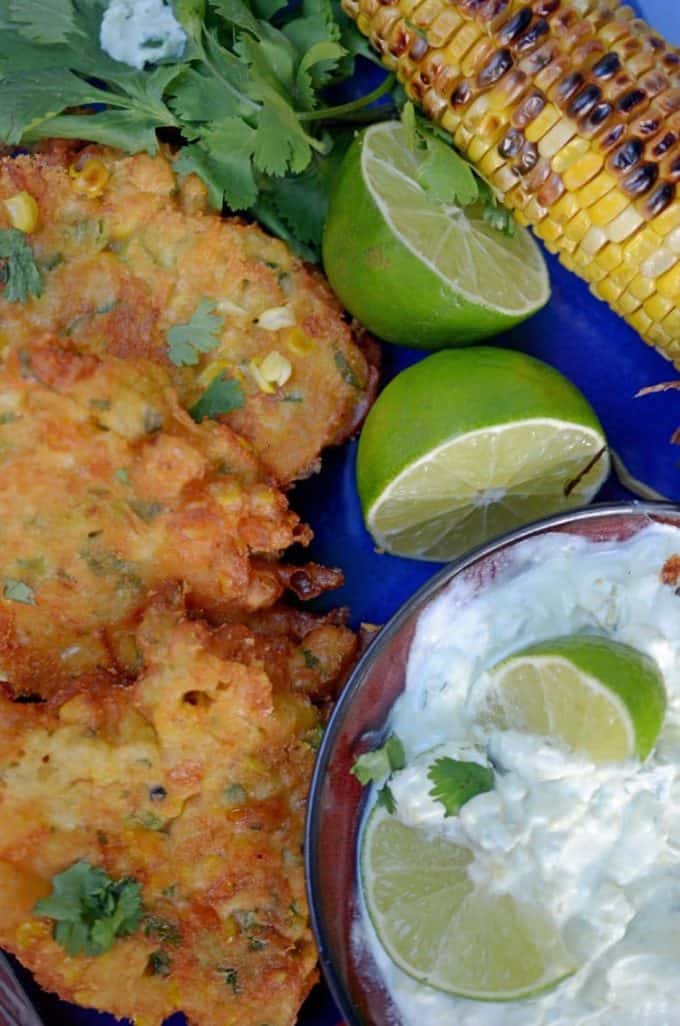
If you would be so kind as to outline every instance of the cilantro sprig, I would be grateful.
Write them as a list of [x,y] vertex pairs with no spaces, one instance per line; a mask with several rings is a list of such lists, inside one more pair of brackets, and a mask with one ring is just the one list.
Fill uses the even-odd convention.
[[468,801],[479,794],[492,790],[494,786],[494,773],[492,769],[472,761],[456,760],[446,755],[437,759],[428,769],[428,778],[434,784],[428,794],[442,804],[445,810],[445,817],[455,816]]
[[377,797],[377,804],[386,808],[389,813],[394,813],[396,807],[394,798],[389,785],[389,780],[394,772],[404,768],[405,764],[405,752],[403,744],[396,735],[391,735],[380,748],[363,753],[356,758],[352,767],[351,771],[363,786],[373,783],[381,785]]
[[72,956],[82,952],[86,955],[99,955],[109,950],[117,938],[131,934],[137,930],[142,920],[141,886],[132,878],[112,879],[102,868],[93,866],[84,860],[55,875],[52,881],[53,892],[47,897],[38,901],[34,908],[34,914],[54,920],[53,937]]
[[0,140],[10,145],[30,143],[46,137],[80,138],[133,151],[157,152],[159,130],[183,145],[175,166],[181,175],[195,172],[204,180],[213,206],[249,211],[310,258],[318,255],[330,176],[352,137],[342,126],[364,116],[371,120],[392,112],[395,106],[371,107],[375,100],[394,87],[389,76],[374,90],[349,102],[335,103],[328,91],[351,77],[357,54],[377,60],[337,0],[304,0],[291,4],[278,0],[173,0],[174,12],[186,33],[187,43],[181,57],[137,70],[111,58],[99,46],[99,31],[107,0],[52,0],[44,4],[13,0],[0,5]]

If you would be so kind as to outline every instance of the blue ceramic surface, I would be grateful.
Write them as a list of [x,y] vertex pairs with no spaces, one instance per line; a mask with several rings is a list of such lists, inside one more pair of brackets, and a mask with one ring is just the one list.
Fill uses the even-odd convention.
[[[509,345],[543,359],[567,375],[587,396],[598,413],[610,443],[632,475],[668,499],[680,501],[680,448],[670,443],[671,435],[680,425],[680,393],[674,391],[636,398],[639,388],[680,377],[669,363],[642,342],[635,332],[590,293],[585,284],[547,254],[553,294],[549,304],[533,318],[506,335],[495,337],[493,344]],[[363,526],[354,484],[354,465],[356,446],[356,442],[326,454],[322,473],[296,487],[290,499],[295,509],[314,527],[315,537],[309,556],[319,562],[344,568],[345,586],[326,599],[326,607],[348,605],[352,624],[385,622],[419,586],[439,570],[439,564],[411,561],[376,553]],[[115,1026],[116,1019],[74,1007],[39,992],[23,972],[21,976],[47,1026]],[[680,8],[675,0],[642,0],[637,7],[674,42],[680,42]],[[324,986],[318,986],[306,1004],[299,1019],[299,1026],[336,1026],[340,1018]],[[422,351],[383,346],[383,384],[403,368],[424,356]],[[629,499],[632,495],[612,476],[597,498],[601,500]],[[173,1016],[167,1026],[184,1026],[183,1016]]]

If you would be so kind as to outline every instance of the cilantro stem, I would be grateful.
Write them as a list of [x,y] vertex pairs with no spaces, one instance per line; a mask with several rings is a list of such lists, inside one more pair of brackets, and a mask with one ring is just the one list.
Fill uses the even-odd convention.
[[301,122],[307,122],[325,119],[336,120],[348,114],[352,114],[373,103],[389,92],[393,87],[395,80],[394,76],[389,74],[378,87],[371,92],[356,100],[330,107],[321,108],[311,111],[296,112],[297,119]]

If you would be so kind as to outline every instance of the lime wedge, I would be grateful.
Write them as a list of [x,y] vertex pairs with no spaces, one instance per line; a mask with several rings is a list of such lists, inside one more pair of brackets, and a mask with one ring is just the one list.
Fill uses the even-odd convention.
[[576,968],[555,927],[543,910],[509,894],[494,893],[471,880],[467,870],[473,854],[466,848],[404,824],[380,808],[370,815],[362,840],[361,879],[368,912],[383,947],[392,960],[408,974],[436,988],[466,998],[499,1001],[527,997],[556,984]]
[[514,351],[482,347],[437,353],[402,372],[386,387],[369,413],[361,435],[357,460],[357,483],[366,525],[378,547],[393,554],[431,560],[448,560],[477,545],[508,530],[546,515],[584,505],[596,494],[610,470],[606,441],[597,417],[583,395],[557,371],[528,356]]
[[554,737],[599,764],[636,757],[642,760],[651,752],[662,726],[666,705],[666,694],[662,674],[650,657],[625,644],[601,637],[575,635],[555,639],[528,647],[502,661],[480,680],[470,696],[470,708],[474,717],[503,729],[514,729]]
[[537,311],[549,299],[549,281],[543,257],[530,234],[518,225],[512,237],[504,234],[486,222],[482,205],[462,208],[442,201],[417,181],[420,156],[410,148],[401,121],[371,125],[351,146],[336,177],[330,199],[323,244],[324,266],[332,287],[348,310],[377,336],[398,344],[436,348],[474,341],[502,331]]

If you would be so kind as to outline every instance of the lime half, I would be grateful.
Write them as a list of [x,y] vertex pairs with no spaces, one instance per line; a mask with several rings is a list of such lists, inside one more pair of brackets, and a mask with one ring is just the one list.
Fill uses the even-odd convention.
[[472,715],[500,728],[527,731],[556,738],[599,764],[636,757],[642,760],[651,752],[662,726],[666,705],[666,694],[662,675],[657,665],[650,657],[627,645],[602,637],[575,635],[555,639],[528,647],[502,661],[482,679],[469,698]]
[[504,235],[485,220],[481,205],[463,208],[442,202],[418,183],[419,155],[409,147],[403,124],[394,121],[370,126],[351,146],[336,177],[331,195],[323,242],[323,264],[333,289],[350,312],[380,338],[403,345],[437,348],[475,341],[505,330],[541,308],[549,298],[549,281],[543,257],[530,234],[518,225],[512,236]]
[[523,353],[486,347],[438,352],[402,372],[385,388],[367,417],[360,439],[357,460],[357,483],[366,525],[378,547],[393,554],[431,560],[447,560],[514,527],[556,512],[584,505],[595,495],[609,473],[609,459],[602,427],[584,396],[557,371]]
[[543,910],[509,894],[494,893],[472,882],[467,869],[473,854],[466,848],[404,824],[380,808],[370,815],[363,836],[361,863],[362,886],[369,914],[382,945],[392,960],[408,974],[440,990],[468,998],[499,1001],[527,997],[555,984],[576,969],[556,928]]

